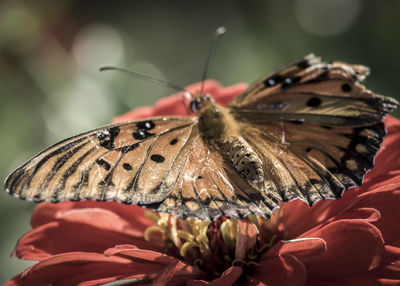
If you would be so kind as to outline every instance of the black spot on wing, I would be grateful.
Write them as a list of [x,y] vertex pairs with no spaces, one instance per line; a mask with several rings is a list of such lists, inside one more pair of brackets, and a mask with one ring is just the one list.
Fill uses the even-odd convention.
[[304,123],[304,119],[296,119],[298,120],[295,120],[289,121],[293,124],[300,125]]
[[136,123],[137,129],[133,131],[132,136],[137,140],[143,140],[148,138],[154,135],[153,133],[148,132],[148,130],[152,130],[155,126],[155,123],[152,121],[142,121]]
[[344,83],[341,87],[342,91],[345,92],[349,92],[353,89],[351,87],[348,83]]
[[312,107],[318,107],[320,106],[322,102],[320,98],[316,97],[312,97],[307,101],[306,105],[307,103],[307,106]]
[[109,163],[102,159],[97,159],[96,162],[99,166],[103,167],[104,169],[108,171],[108,169],[109,171],[111,167]]
[[151,156],[151,160],[157,163],[161,163],[165,161],[165,158],[161,155],[157,154],[155,154]]
[[282,77],[278,75],[273,75],[275,76],[272,76],[266,79],[263,83],[264,83],[266,87],[271,87],[276,85],[282,82]]
[[155,123],[152,121],[143,121],[141,122],[137,122],[136,125],[138,129],[147,130],[151,130],[155,127]]
[[154,134],[151,133],[144,129],[137,129],[133,131],[132,136],[137,140],[143,140],[148,138],[154,135]]
[[133,169],[131,165],[128,163],[124,163],[123,166],[124,169],[128,171],[132,170]]
[[282,88],[287,88],[297,84],[301,79],[301,77],[286,77],[285,79],[284,77],[282,84]]
[[179,139],[175,138],[170,141],[170,145],[174,145],[179,141],[177,140]]
[[304,59],[302,60],[301,60],[296,64],[298,68],[299,67],[301,69],[305,69],[311,66],[310,65],[310,64],[308,59]]
[[120,128],[118,127],[111,127],[113,128],[106,129],[99,131],[96,135],[99,141],[100,146],[101,146],[109,150],[115,149],[114,148],[114,140],[118,135],[120,131]]

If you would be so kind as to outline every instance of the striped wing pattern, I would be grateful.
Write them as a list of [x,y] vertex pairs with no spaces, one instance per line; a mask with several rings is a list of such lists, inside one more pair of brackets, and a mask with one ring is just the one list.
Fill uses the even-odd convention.
[[345,190],[352,187],[361,186],[365,173],[373,167],[375,156],[385,135],[384,123],[379,123],[364,127],[324,127],[310,123],[286,122],[270,122],[266,123],[255,123],[251,126],[255,128],[247,132],[246,139],[258,153],[263,161],[265,176],[265,181],[258,185],[259,190],[267,194],[275,194],[277,200],[284,201],[289,201],[299,198],[311,206],[321,199],[335,199],[340,198]]
[[64,200],[81,200],[85,199],[104,200],[114,200],[128,203],[147,202],[159,199],[154,193],[154,189],[166,187],[161,184],[168,184],[167,176],[170,167],[174,162],[175,156],[171,155],[178,152],[193,133],[194,119],[189,117],[181,118],[156,118],[106,126],[65,140],[45,150],[17,169],[6,179],[6,189],[12,194],[23,199],[33,200],[37,202],[44,201],[58,202]]
[[321,125],[338,126],[361,126],[372,125],[382,120],[385,115],[397,108],[398,102],[392,98],[378,95],[368,90],[361,83],[369,73],[369,68],[358,65],[351,65],[339,62],[325,63],[313,55],[310,55],[273,74],[268,75],[250,86],[248,90],[234,99],[229,105],[238,120],[244,121],[261,119],[266,121],[277,120],[299,120]]
[[229,215],[235,217],[243,217],[250,213],[256,213],[267,217],[278,204],[269,198],[261,196],[259,192],[237,176],[235,171],[216,150],[212,151],[199,134],[195,119],[186,117],[184,118],[156,118],[107,126],[64,140],[42,152],[14,171],[6,180],[6,190],[16,197],[37,202],[47,201],[54,202],[69,200],[76,201],[88,199],[102,201],[116,201],[128,204],[134,204],[154,209],[158,211],[172,213],[180,217],[197,217],[203,219],[212,220],[222,215]]

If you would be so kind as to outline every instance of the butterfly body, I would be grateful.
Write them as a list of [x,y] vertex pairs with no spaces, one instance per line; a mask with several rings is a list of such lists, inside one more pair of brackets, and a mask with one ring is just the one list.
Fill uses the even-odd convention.
[[7,192],[17,197],[38,202],[44,201],[83,200],[115,201],[147,207],[160,212],[168,212],[182,218],[189,217],[212,220],[220,216],[243,217],[249,214],[257,214],[268,218],[281,202],[300,198],[311,206],[321,199],[339,199],[346,189],[361,185],[365,173],[373,167],[374,158],[385,135],[385,129],[381,119],[399,105],[395,99],[374,94],[359,83],[369,74],[366,67],[335,62],[323,64],[318,57],[310,55],[260,79],[231,101],[228,106],[218,105],[208,94],[197,94],[189,106],[196,116],[176,117],[155,117],[105,126],[64,140],[45,150],[18,168],[8,176],[5,183]]

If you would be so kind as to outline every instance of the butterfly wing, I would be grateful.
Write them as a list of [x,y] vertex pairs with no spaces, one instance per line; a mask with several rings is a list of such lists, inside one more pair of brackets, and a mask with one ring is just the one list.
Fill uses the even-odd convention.
[[376,95],[360,84],[369,72],[366,67],[341,63],[324,63],[312,54],[302,59],[261,79],[249,87],[247,91],[235,98],[229,105],[233,115],[242,124],[243,136],[260,156],[264,164],[265,181],[258,186],[261,192],[279,194],[279,199],[286,201],[299,198],[307,202],[311,205],[321,199],[341,197],[344,190],[361,185],[364,174],[373,167],[373,160],[385,135],[385,129],[381,119],[398,106],[398,102],[392,98]]
[[193,133],[194,119],[189,117],[155,118],[106,126],[62,141],[42,152],[14,171],[6,180],[6,190],[14,196],[38,202],[43,201],[81,200],[85,199],[104,200],[114,200],[127,203],[150,202],[159,200],[160,192],[152,190],[158,188],[162,190],[167,187],[156,185],[161,182],[168,172],[170,166],[175,158],[174,154],[178,152]]
[[330,63],[324,63],[318,58],[313,55],[308,55],[303,59],[261,79],[249,87],[247,91],[235,98],[229,105],[238,120],[250,120],[254,119],[273,120],[297,120],[331,126],[365,126],[381,121],[384,116],[396,108],[398,102],[391,98],[377,95],[365,88],[360,83],[369,74],[369,69],[363,66],[336,62]]
[[361,186],[364,174],[373,167],[374,158],[385,135],[385,129],[383,123],[379,123],[364,127],[339,127],[329,128],[310,123],[286,122],[273,122],[264,123],[254,122],[251,129],[246,132],[244,137],[258,154],[263,161],[265,176],[264,182],[258,185],[261,191],[267,193],[277,193],[281,201],[288,201],[299,198],[311,205],[322,199],[335,199],[340,198],[345,190],[352,187]]
[[[7,192],[19,198],[37,202],[46,201],[57,202],[67,200],[79,201],[88,199],[102,201],[116,201],[143,206],[160,211],[172,213],[182,218],[190,216],[210,220],[222,215],[230,215],[234,217],[242,217],[254,211],[262,215],[268,215],[277,205],[268,198],[261,199],[258,191],[239,178],[231,165],[224,161],[217,151],[210,149],[210,145],[199,134],[195,118],[185,117],[155,118],[106,126],[62,141],[40,153],[10,174],[5,183]],[[265,207],[263,201],[268,202],[270,207]]]

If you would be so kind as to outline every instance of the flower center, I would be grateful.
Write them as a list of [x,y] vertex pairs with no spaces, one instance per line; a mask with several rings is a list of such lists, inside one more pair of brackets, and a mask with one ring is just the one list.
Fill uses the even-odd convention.
[[254,215],[247,216],[246,219],[240,220],[227,217],[221,217],[213,222],[193,218],[183,219],[179,219],[166,213],[156,213],[151,211],[147,211],[146,216],[156,223],[155,225],[148,227],[144,234],[144,238],[148,241],[156,239],[156,235],[162,236],[161,237],[165,252],[169,255],[179,258],[187,263],[197,267],[210,275],[211,279],[219,276],[228,268],[233,265],[240,266],[250,272],[253,265],[258,265],[259,257],[264,253],[282,238],[279,233],[275,233],[270,220],[266,220]]

